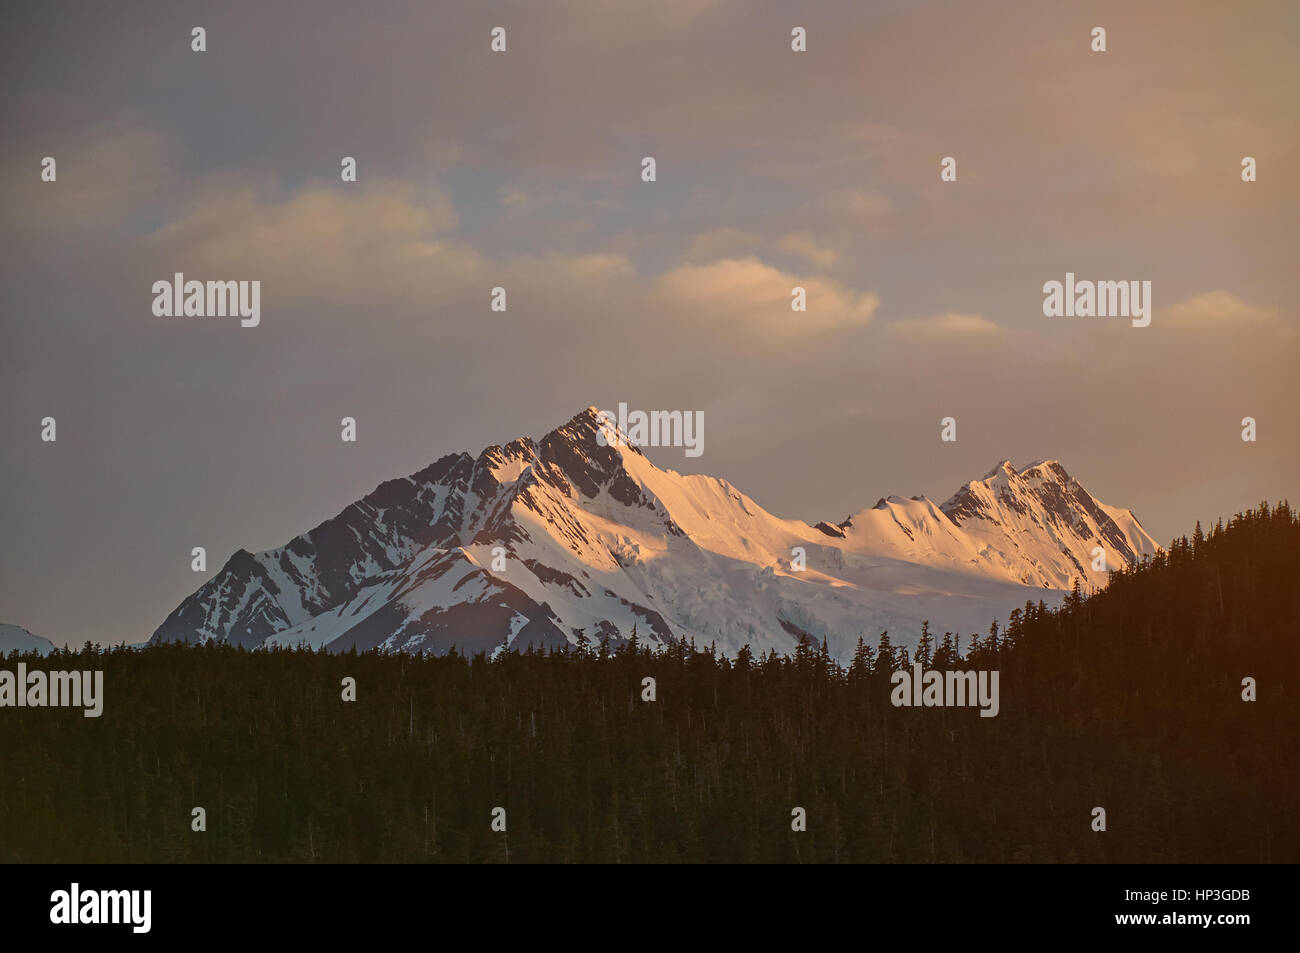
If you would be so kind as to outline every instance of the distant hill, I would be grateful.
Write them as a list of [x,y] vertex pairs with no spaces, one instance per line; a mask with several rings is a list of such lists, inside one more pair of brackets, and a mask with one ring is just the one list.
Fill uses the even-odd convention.
[[0,656],[6,655],[10,652],[16,650],[21,653],[35,652],[45,656],[55,650],[55,645],[46,639],[35,635],[20,626],[6,623],[0,623]]

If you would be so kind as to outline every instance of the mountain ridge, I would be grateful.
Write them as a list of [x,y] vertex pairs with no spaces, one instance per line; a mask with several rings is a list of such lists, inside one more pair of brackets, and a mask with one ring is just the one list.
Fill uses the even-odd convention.
[[826,640],[833,654],[846,657],[859,636],[918,626],[922,619],[965,632],[1029,599],[1055,601],[1077,576],[1089,587],[1104,585],[1106,574],[1092,569],[1093,544],[1106,550],[1107,568],[1120,569],[1159,549],[1131,512],[1099,503],[1055,460],[1038,461],[1018,471],[1006,460],[979,481],[969,481],[941,506],[926,498],[890,496],[834,525],[776,518],[725,480],[661,469],[626,440],[597,441],[607,424],[593,406],[536,440],[524,437],[471,454],[447,454],[410,476],[385,481],[336,515],[281,546],[255,554],[241,549],[160,624],[149,642],[218,640],[248,647],[306,644],[336,651],[376,648],[405,652],[488,651],[532,645],[554,648],[583,641],[637,637],[657,646],[689,638],[733,653],[743,645],[788,652],[802,635]]

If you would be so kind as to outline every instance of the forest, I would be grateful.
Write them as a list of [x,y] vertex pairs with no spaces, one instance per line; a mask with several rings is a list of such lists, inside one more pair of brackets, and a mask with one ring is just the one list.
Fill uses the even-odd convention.
[[[688,642],[655,654],[631,638],[563,652],[425,656],[238,649],[224,645],[99,648],[6,659],[0,666],[104,671],[103,715],[86,719],[78,708],[0,709],[0,862],[935,863],[1300,862],[1300,647],[1300,521],[1287,504],[1265,504],[1184,538],[1088,597],[1075,590],[1058,610],[1028,602],[979,635],[923,632],[913,655],[892,645],[889,633],[865,633],[847,667],[806,638],[787,656],[742,651],[733,659]],[[1000,711],[983,719],[975,707],[894,707],[890,675],[914,662],[927,669],[1000,671]],[[355,701],[343,700],[345,678],[355,679]],[[806,812],[806,830],[793,830],[796,807]],[[1097,806],[1104,809],[1106,830],[1094,830]],[[191,829],[200,806],[206,829]]]

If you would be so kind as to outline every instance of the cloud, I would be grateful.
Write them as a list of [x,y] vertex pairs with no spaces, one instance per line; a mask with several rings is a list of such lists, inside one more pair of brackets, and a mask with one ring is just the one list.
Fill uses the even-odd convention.
[[761,246],[761,239],[754,233],[733,227],[722,227],[696,235],[687,247],[684,257],[689,261],[706,261],[753,252]]
[[459,223],[450,199],[439,190],[388,183],[353,187],[315,182],[283,201],[263,201],[252,187],[209,188],[184,215],[151,233],[144,241],[144,252],[163,274],[181,270],[202,278],[248,277],[262,279],[268,301],[343,305],[388,304],[397,299],[435,299],[485,273],[485,260],[473,247],[451,235]]
[[816,266],[824,269],[832,267],[840,257],[838,251],[820,242],[808,231],[790,232],[781,239],[779,245],[781,249],[804,258]]
[[[754,258],[720,260],[704,265],[683,265],[666,272],[656,282],[656,296],[662,307],[680,320],[704,326],[714,325],[742,330],[769,343],[808,333],[819,333],[838,328],[866,325],[880,304],[875,294],[855,292],[833,279],[807,276],[803,277],[781,271]],[[807,312],[791,311],[792,289],[798,285],[806,290]]]
[[[27,141],[10,152],[12,157],[0,170],[0,198],[6,208],[6,224],[23,227],[91,228],[113,223],[147,205],[176,182],[174,163],[178,152],[172,138],[130,112],[89,127],[74,126],[72,131],[42,142]],[[42,159],[48,155],[56,160],[57,181],[41,181]]]
[[860,225],[879,223],[890,213],[892,203],[888,197],[883,194],[852,188],[832,191],[821,196],[811,205],[819,214],[829,220],[844,224]]
[[759,255],[762,251],[781,252],[802,258],[821,269],[831,268],[840,258],[839,251],[815,236],[811,231],[803,230],[789,232],[774,240],[767,239],[758,232],[727,226],[698,234],[690,242],[683,256],[686,262],[704,263],[721,259],[737,259]]
[[991,338],[1004,334],[1003,328],[980,315],[949,311],[928,317],[898,320],[887,325],[886,330],[888,334],[928,340],[959,340],[968,341],[974,338]]
[[1256,325],[1276,322],[1279,316],[1279,309],[1253,306],[1225,290],[1216,290],[1196,295],[1165,309],[1161,317],[1175,326],[1214,324],[1220,326]]

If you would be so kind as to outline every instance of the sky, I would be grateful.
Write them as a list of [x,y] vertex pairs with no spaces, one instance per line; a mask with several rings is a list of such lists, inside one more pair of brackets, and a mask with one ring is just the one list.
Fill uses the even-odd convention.
[[[703,411],[704,454],[649,450],[658,465],[725,478],[779,517],[839,520],[889,494],[947,497],[1000,462],[1056,458],[1101,501],[1130,508],[1159,541],[1266,500],[1300,499],[1298,236],[1300,232],[1300,6],[1283,3],[788,3],[723,0],[312,3],[45,3],[10,12],[0,45],[4,95],[0,147],[0,618],[61,644],[140,642],[236,550],[278,547],[386,481],[448,454],[548,432],[587,406]],[[178,272],[199,280],[260,280],[262,322],[154,316],[152,285]],[[1151,281],[1152,322],[1043,316],[1043,285],[1070,272],[1082,279]],[[208,573],[190,570],[192,547],[207,548]],[[340,181],[342,157],[356,158],[357,182]],[[792,287],[806,288],[808,311],[791,312]],[[342,417],[357,419],[356,443],[340,440]],[[1242,157],[1256,158],[1258,181],[1242,182]],[[957,441],[940,441],[941,419],[956,418]],[[943,156],[956,159],[957,181],[939,180]],[[656,182],[642,182],[642,157],[656,158]],[[56,158],[56,181],[41,181],[43,157]],[[507,289],[507,311],[489,308],[496,286]],[[506,28],[506,52],[490,50],[495,26]],[[806,52],[791,50],[792,28],[806,29]],[[1256,418],[1257,441],[1240,439],[1245,416]],[[56,441],[40,439],[44,417],[56,418]],[[1092,50],[1095,26],[1106,28],[1106,52]],[[202,26],[207,50],[191,50],[192,28]]]

